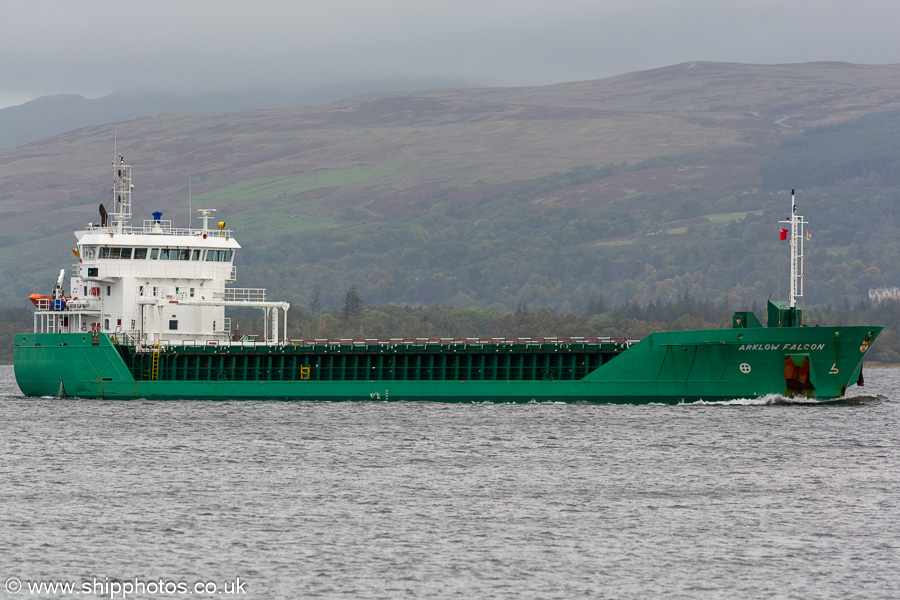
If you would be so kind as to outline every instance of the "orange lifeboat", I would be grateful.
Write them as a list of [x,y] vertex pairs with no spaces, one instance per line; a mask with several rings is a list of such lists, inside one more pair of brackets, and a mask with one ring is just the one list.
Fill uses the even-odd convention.
[[51,296],[42,295],[37,293],[32,293],[28,298],[35,306],[39,308],[42,300],[46,302],[43,303],[45,308],[50,303],[48,302],[52,299]]

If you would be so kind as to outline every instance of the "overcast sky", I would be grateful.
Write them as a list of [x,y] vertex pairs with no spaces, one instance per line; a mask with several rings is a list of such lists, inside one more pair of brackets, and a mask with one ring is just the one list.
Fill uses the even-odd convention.
[[292,0],[1,0],[0,5],[0,108],[45,95],[71,92],[93,98],[120,90],[137,90],[199,92],[253,87],[301,89],[376,80],[465,83],[488,86],[519,86],[594,79],[694,60],[757,63],[782,63],[827,60],[872,64],[900,63],[900,0]]

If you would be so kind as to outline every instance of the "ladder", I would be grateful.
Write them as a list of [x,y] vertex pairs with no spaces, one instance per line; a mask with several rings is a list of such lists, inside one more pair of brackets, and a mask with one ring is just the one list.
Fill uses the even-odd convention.
[[159,370],[159,361],[160,347],[159,340],[155,340],[153,344],[152,351],[151,371],[150,375],[150,379],[154,381],[158,380]]

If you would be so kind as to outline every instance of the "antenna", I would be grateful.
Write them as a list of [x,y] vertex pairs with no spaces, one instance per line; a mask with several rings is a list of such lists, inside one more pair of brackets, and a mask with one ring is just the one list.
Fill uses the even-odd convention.
[[109,212],[110,224],[115,227],[118,232],[123,232],[124,228],[130,225],[133,187],[132,180],[132,165],[126,164],[123,155],[116,153],[116,159],[112,163],[114,182],[112,189],[112,208]]
[[190,234],[192,224],[192,178],[193,177],[189,176],[189,227],[188,229]]

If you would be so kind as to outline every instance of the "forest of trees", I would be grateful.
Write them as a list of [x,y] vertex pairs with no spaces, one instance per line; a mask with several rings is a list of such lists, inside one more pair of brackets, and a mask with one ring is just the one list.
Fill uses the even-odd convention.
[[771,190],[785,189],[793,187],[814,187],[830,186],[843,181],[857,179],[886,186],[900,186],[900,158],[897,141],[900,137],[900,111],[869,115],[837,124],[818,126],[807,130],[797,137],[781,143],[774,153],[772,160],[761,167],[760,172],[764,187]]

